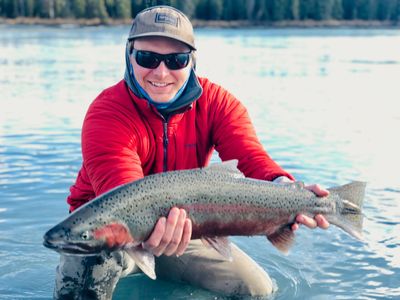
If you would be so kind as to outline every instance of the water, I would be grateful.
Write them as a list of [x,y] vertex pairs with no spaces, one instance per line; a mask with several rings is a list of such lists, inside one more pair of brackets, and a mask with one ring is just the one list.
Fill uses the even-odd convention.
[[[310,29],[260,30],[197,30],[198,52],[198,72],[231,90],[248,108],[260,138],[271,156],[300,180],[330,186],[354,180],[368,181],[365,203],[364,242],[356,241],[333,226],[328,231],[299,229],[294,247],[288,256],[282,255],[262,237],[233,239],[274,277],[279,289],[273,299],[400,299],[400,181],[398,173],[400,167],[398,133],[400,126],[399,84],[400,72],[400,32],[393,30]],[[80,127],[88,105],[101,90],[120,80],[124,70],[123,53],[127,27],[57,28],[14,26],[0,26],[0,299],[51,299],[58,254],[41,246],[43,232],[67,215],[66,196],[80,166]],[[141,275],[120,280],[115,299],[220,299],[217,295],[188,286],[158,281],[154,282]]]

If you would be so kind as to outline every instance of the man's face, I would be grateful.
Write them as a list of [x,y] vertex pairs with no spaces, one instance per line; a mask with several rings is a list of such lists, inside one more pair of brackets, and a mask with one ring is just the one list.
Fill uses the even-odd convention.
[[[136,79],[140,85],[149,95],[155,102],[167,102],[172,99],[183,85],[189,76],[190,75],[191,63],[190,63],[184,68],[176,70],[169,70],[163,60],[158,67],[154,69],[145,68],[137,64],[137,63],[133,55],[130,55],[130,59],[135,75]],[[142,37],[144,38],[139,38],[134,41],[134,49],[149,51],[161,54],[179,53],[188,52],[190,51],[189,47],[183,43],[172,39],[161,37]]]

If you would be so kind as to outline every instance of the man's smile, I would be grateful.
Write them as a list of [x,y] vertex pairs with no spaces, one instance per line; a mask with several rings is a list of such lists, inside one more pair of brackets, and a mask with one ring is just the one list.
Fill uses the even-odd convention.
[[152,86],[159,87],[165,87],[171,84],[172,83],[160,82],[148,81]]

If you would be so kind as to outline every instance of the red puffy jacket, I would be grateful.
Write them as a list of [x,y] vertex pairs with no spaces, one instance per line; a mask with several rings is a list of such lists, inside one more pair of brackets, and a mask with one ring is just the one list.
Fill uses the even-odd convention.
[[223,161],[233,159],[239,159],[238,168],[248,177],[267,180],[272,180],[281,175],[295,179],[275,163],[267,154],[260,143],[244,106],[232,95],[221,87],[203,78],[198,78],[203,90],[202,96],[183,111],[171,116],[168,122],[144,99],[140,99],[131,92],[123,80],[102,92],[94,101],[89,108],[84,121],[82,132],[82,143],[83,163],[75,183],[70,189],[70,194],[67,200],[72,211],[97,196],[119,185],[136,180],[150,174],[171,170],[177,170],[203,167],[208,165],[214,147]]

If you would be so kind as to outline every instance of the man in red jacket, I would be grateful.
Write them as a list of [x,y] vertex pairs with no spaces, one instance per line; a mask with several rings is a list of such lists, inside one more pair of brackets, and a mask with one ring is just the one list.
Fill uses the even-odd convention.
[[[156,6],[142,11],[137,15],[130,31],[126,48],[126,72],[123,80],[102,92],[89,107],[82,129],[82,144],[83,164],[68,199],[71,212],[83,204],[119,185],[139,179],[150,174],[168,171],[204,167],[208,165],[212,152],[216,150],[222,160],[237,159],[240,171],[247,177],[278,182],[291,182],[295,179],[271,159],[260,144],[245,108],[232,94],[206,79],[197,77],[195,73],[195,46],[192,24],[182,12],[168,6]],[[272,283],[267,273],[235,245],[232,250],[233,262],[225,261],[217,252],[204,246],[198,241],[191,241],[191,223],[183,209],[172,208],[167,216],[159,219],[149,239],[143,243],[143,248],[156,255],[156,277],[188,283],[223,294],[254,295],[267,295],[273,291]],[[138,270],[133,261],[122,250],[86,257],[62,256],[58,269],[54,296],[58,299],[110,299],[120,277]],[[296,230],[301,223],[311,228],[327,228],[329,224],[323,216],[317,215],[313,219],[300,214],[292,228]],[[106,235],[108,244],[123,244],[130,238],[110,226]],[[306,187],[321,197],[329,192],[316,185]]]

